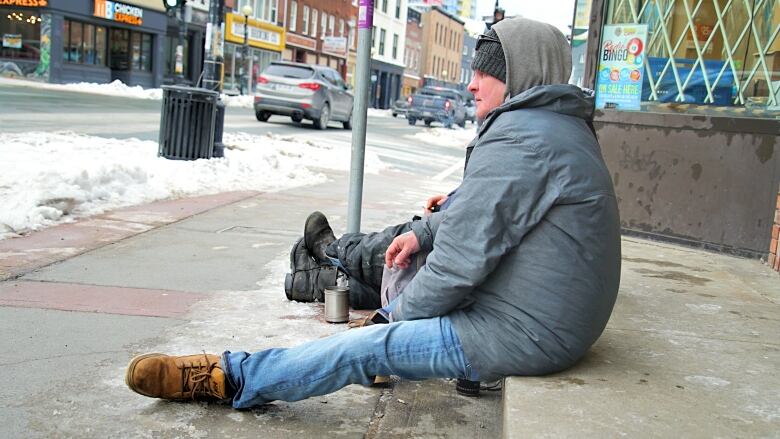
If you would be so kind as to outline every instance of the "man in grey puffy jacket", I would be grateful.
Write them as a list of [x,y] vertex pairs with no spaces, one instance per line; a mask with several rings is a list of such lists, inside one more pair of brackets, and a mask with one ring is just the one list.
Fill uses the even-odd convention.
[[476,98],[478,117],[484,121],[469,147],[463,181],[447,209],[410,224],[411,230],[394,238],[385,255],[387,265],[405,268],[416,251],[430,251],[426,261],[390,309],[392,323],[347,331],[287,349],[177,357],[150,353],[132,359],[126,373],[126,383],[132,390],[145,396],[169,399],[230,399],[234,408],[245,408],[277,400],[293,401],[329,393],[351,383],[371,384],[376,375],[396,375],[406,379],[457,378],[488,381],[508,375],[538,375],[564,370],[578,361],[602,333],[617,297],[620,269],[619,219],[612,184],[590,124],[594,101],[577,87],[566,85],[571,70],[570,51],[566,38],[554,27],[525,19],[502,20],[478,41],[473,67],[476,73],[468,88]]

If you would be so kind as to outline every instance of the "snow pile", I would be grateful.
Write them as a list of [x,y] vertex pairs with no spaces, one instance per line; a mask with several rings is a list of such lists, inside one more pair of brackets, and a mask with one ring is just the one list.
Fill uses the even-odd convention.
[[[223,159],[187,161],[175,161],[157,157],[157,142],[134,139],[118,139],[89,136],[66,132],[56,133],[36,132],[18,134],[0,133],[0,206],[0,240],[45,227],[121,207],[140,204],[162,199],[240,190],[270,191],[323,182],[327,177],[313,168],[347,170],[349,166],[349,146],[321,146],[294,137],[260,136],[245,134],[225,134],[224,141],[228,148]],[[366,151],[366,172],[377,172],[384,167],[376,154]]]
[[[92,83],[86,82],[63,84],[52,84],[26,80],[0,78],[0,84],[11,85],[21,85],[41,89],[67,91],[86,93],[108,96],[121,97],[136,99],[157,100],[161,100],[163,95],[163,90],[159,88],[145,89],[139,86],[128,86],[119,80],[115,80],[109,84],[101,83]],[[226,106],[241,108],[253,108],[253,95],[233,96],[223,94],[222,99]]]
[[392,117],[392,110],[388,109],[385,110],[381,109],[368,108],[367,111],[367,116],[374,117]]
[[223,94],[222,99],[226,106],[230,107],[243,108],[253,109],[254,99],[254,95],[240,95],[232,96]]
[[108,84],[101,84],[84,82],[65,84],[47,84],[55,88],[70,91],[83,92],[102,95],[126,97],[137,99],[162,100],[162,89],[145,89],[140,86],[128,86],[119,80],[115,80]]
[[451,146],[463,149],[476,135],[476,124],[467,125],[465,129],[454,125],[452,129],[440,128],[427,128],[422,131],[406,137],[415,139],[424,142],[440,146]]

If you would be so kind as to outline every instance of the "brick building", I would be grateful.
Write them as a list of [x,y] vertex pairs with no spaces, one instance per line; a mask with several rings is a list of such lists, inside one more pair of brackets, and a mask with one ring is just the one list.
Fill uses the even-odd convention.
[[282,59],[312,64],[327,65],[339,71],[343,77],[347,78],[348,55],[355,39],[357,16],[358,9],[356,0],[287,0],[284,8],[286,32],[286,44]]
[[424,78],[447,83],[458,84],[460,77],[463,46],[463,38],[465,30],[463,21],[437,6],[433,6],[426,12],[422,13],[423,33],[422,66],[421,72]]
[[407,8],[407,20],[405,44],[405,53],[404,62],[405,66],[403,80],[402,95],[407,96],[411,95],[420,87],[422,78],[420,73],[421,65],[423,41],[422,28],[422,14],[417,10],[413,8]]

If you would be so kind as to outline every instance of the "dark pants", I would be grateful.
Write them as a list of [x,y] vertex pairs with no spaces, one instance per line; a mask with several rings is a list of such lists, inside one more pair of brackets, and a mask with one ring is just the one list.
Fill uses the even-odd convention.
[[386,250],[395,237],[411,230],[411,222],[388,227],[379,232],[369,233],[357,233],[345,234],[329,245],[326,250],[326,256],[338,259],[350,281],[350,306],[354,309],[377,309],[381,307],[380,291]]

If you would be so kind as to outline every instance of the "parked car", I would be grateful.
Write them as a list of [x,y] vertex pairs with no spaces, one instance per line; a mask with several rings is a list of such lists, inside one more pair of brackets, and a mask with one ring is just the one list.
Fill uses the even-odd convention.
[[439,87],[424,87],[411,97],[407,113],[407,120],[410,125],[415,125],[417,120],[423,120],[426,126],[430,126],[435,121],[441,123],[447,128],[451,128],[454,123],[465,128],[466,114],[466,108],[464,99],[460,92],[454,89]]
[[476,105],[474,99],[468,99],[466,102],[466,120],[468,120],[472,122],[472,123],[476,123]]
[[394,102],[391,107],[392,115],[394,117],[401,115],[406,116],[409,104],[411,100],[411,95],[405,99],[399,99]]
[[273,61],[258,77],[254,100],[255,117],[260,121],[267,121],[271,115],[287,115],[295,122],[300,122],[304,119],[312,120],[315,127],[322,130],[326,129],[329,121],[333,120],[342,122],[345,129],[351,129],[352,111],[354,98],[348,85],[346,85],[338,72],[329,67],[282,61]]

